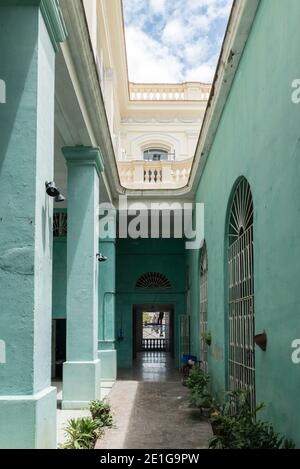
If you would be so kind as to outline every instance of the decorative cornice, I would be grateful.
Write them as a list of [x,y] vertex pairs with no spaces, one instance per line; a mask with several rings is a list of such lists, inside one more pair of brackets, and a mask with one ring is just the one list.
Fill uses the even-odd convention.
[[203,119],[201,118],[177,118],[179,117],[173,118],[152,118],[154,117],[148,118],[141,118],[127,117],[123,117],[121,120],[121,124],[182,124],[180,123],[187,124],[201,124],[201,123]]
[[30,6],[34,5],[39,6],[45,22],[47,29],[55,51],[59,50],[58,49],[58,44],[64,42],[67,37],[67,31],[66,27],[59,3],[59,0],[0,0],[0,6]]
[[99,243],[104,244],[112,244],[116,245],[116,238],[99,238]]
[[104,171],[104,166],[101,151],[99,147],[86,147],[76,146],[74,147],[63,147],[62,151],[67,162],[70,163],[79,165],[83,166],[88,165],[94,165],[99,175]]
[[60,10],[59,0],[40,0],[40,7],[51,41],[56,52],[58,49],[58,44],[64,42],[67,37],[67,31],[61,9]]
[[86,17],[82,0],[75,1],[71,0],[61,4],[62,11],[64,16],[69,34],[68,39],[68,47],[71,54],[77,76],[88,111],[95,137],[95,141],[101,148],[105,169],[105,177],[107,178],[112,197],[116,199],[119,193],[125,193],[125,189],[121,187],[112,141],[101,88],[95,60],[91,45]]
[[227,28],[210,96],[204,118],[200,134],[188,185],[186,186],[185,191],[189,191],[194,198],[196,193],[207,161],[214,141],[223,112],[226,106],[228,97],[230,93],[242,56],[248,40],[261,0],[241,0],[237,1],[235,0]]

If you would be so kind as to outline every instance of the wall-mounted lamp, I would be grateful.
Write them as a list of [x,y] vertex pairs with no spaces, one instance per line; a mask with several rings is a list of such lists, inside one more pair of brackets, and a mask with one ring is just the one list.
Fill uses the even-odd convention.
[[55,198],[55,202],[59,203],[65,201],[65,197],[61,194],[58,188],[56,187],[55,182],[46,182],[45,184],[46,188],[46,192],[50,197]]
[[261,348],[261,350],[266,351],[267,349],[267,335],[265,331],[263,333],[255,335],[254,338],[254,340],[257,346]]
[[109,259],[103,255],[104,254],[98,253],[97,252],[96,256],[99,262],[105,262]]

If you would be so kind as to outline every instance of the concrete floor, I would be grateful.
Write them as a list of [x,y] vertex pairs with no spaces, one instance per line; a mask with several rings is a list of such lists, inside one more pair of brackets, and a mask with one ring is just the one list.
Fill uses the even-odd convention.
[[158,352],[154,353],[148,352],[139,356],[133,369],[120,371],[118,380],[115,384],[109,396],[114,414],[115,427],[106,431],[104,437],[98,441],[96,449],[203,449],[208,447],[208,441],[212,437],[211,426],[201,418],[199,410],[191,409],[188,404],[188,390],[180,383],[180,376],[168,354]]
[[[62,381],[56,381],[51,384],[57,388],[57,446],[65,442],[66,438],[65,432],[65,428],[69,420],[84,417],[91,416],[89,410],[62,410],[61,406],[62,396]],[[101,397],[102,399],[108,396],[111,390],[114,383],[105,383],[101,389]]]

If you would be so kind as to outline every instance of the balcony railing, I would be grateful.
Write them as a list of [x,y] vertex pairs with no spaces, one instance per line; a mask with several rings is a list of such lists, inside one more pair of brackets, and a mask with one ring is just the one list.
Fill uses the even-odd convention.
[[130,97],[131,101],[207,101],[209,97],[211,89],[211,85],[199,83],[167,84],[141,84],[129,83]]
[[141,160],[123,161],[119,161],[118,165],[121,183],[125,188],[142,190],[153,189],[174,189],[183,187],[187,184],[191,169],[193,158],[180,161],[145,161]]
[[143,339],[142,342],[142,350],[145,351],[166,351],[166,339]]

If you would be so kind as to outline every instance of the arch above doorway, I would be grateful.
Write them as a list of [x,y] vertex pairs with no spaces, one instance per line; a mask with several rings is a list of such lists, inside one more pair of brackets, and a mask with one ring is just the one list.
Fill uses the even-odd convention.
[[164,274],[156,272],[146,272],[148,273],[144,273],[137,281],[136,284],[136,288],[147,289],[170,289],[172,286],[170,281]]
[[230,390],[248,390],[251,407],[254,411],[256,404],[255,379],[255,355],[254,336],[255,326],[254,303],[254,263],[253,224],[254,220],[253,211],[253,201],[250,183],[242,176],[238,182],[233,195],[228,218],[227,233],[228,244],[227,249],[227,260],[228,324],[228,385]]

